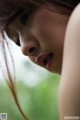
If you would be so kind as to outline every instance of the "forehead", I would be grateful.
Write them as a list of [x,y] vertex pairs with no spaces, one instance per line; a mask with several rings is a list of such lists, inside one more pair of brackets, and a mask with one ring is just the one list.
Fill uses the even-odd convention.
[[43,27],[45,23],[46,24],[51,23],[52,24],[60,22],[60,23],[64,21],[63,17],[64,19],[65,17],[65,16],[57,13],[45,8],[39,8],[36,12],[34,16],[34,22],[33,20],[34,25],[38,24],[39,26],[43,24]]
[[[43,25],[43,26],[49,24],[54,24],[55,26],[55,23],[60,22],[60,23],[64,21],[64,16],[60,14],[57,13],[45,8],[39,7],[41,8],[37,8],[34,13],[33,15],[32,13],[30,17],[29,15],[28,23],[30,23],[30,24],[35,26],[35,28],[37,24],[39,27]],[[20,16],[22,15],[19,16],[7,27],[12,28],[16,28],[21,29],[22,27],[26,27],[22,25],[20,20]]]

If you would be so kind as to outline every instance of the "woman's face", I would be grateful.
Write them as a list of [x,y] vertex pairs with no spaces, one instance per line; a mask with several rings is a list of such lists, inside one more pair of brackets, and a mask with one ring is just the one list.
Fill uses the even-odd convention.
[[60,14],[56,13],[44,8],[40,8],[31,14],[28,19],[26,23],[25,20],[25,18],[18,17],[15,21],[8,26],[8,28],[9,36],[15,39],[15,41],[19,34],[19,38],[21,46],[21,47],[23,54],[27,56],[35,63],[43,67],[52,72],[61,73],[62,61],[63,53],[64,39],[66,26],[68,21],[68,17]]

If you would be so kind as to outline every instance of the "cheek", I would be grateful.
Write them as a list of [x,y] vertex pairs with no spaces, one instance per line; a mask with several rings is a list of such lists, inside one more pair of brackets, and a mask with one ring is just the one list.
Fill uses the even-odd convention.
[[[35,19],[37,20],[34,20],[32,28],[32,33],[36,38],[39,42],[40,44],[41,50],[45,52],[46,51],[51,52],[51,51],[56,53],[62,50],[64,42],[65,27],[65,25],[60,22],[50,19],[51,18],[46,19],[44,18],[43,20],[43,17],[37,16],[39,17]],[[39,19],[40,17],[40,21]]]
[[51,26],[49,25],[45,23],[44,22],[44,26],[43,24],[38,25],[40,24],[37,25],[37,23],[33,28],[33,32],[32,30],[33,35],[37,38],[38,41],[39,39],[40,44],[43,45],[46,43],[46,44],[51,42],[49,41],[54,39],[54,32],[53,28],[49,27]]
[[56,27],[54,33],[55,31],[55,37],[56,41],[55,41],[58,46],[61,47],[63,46],[65,33],[65,27],[61,25],[57,26]]
[[34,31],[34,34],[39,41],[41,46],[43,50],[48,48],[48,49],[52,50],[59,49],[57,48],[62,46],[62,44],[63,39],[62,36],[63,36],[61,30],[62,29],[60,29],[54,25],[48,25],[44,24],[43,26],[41,25],[40,27],[36,27]]

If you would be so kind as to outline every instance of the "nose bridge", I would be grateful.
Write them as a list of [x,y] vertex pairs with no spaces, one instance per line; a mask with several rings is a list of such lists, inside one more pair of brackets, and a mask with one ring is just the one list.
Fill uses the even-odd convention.
[[28,32],[23,32],[25,33],[21,32],[23,33],[19,34],[21,47],[22,53],[27,56],[36,56],[36,55],[38,51],[38,44],[34,36],[33,36]]

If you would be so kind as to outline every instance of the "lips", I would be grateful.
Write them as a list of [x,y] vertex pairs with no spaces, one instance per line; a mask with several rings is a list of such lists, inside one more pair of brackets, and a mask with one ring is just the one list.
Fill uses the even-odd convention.
[[36,62],[40,65],[48,69],[52,68],[51,67],[51,63],[53,58],[53,53],[50,53],[48,54],[43,53],[41,54],[37,57]]

